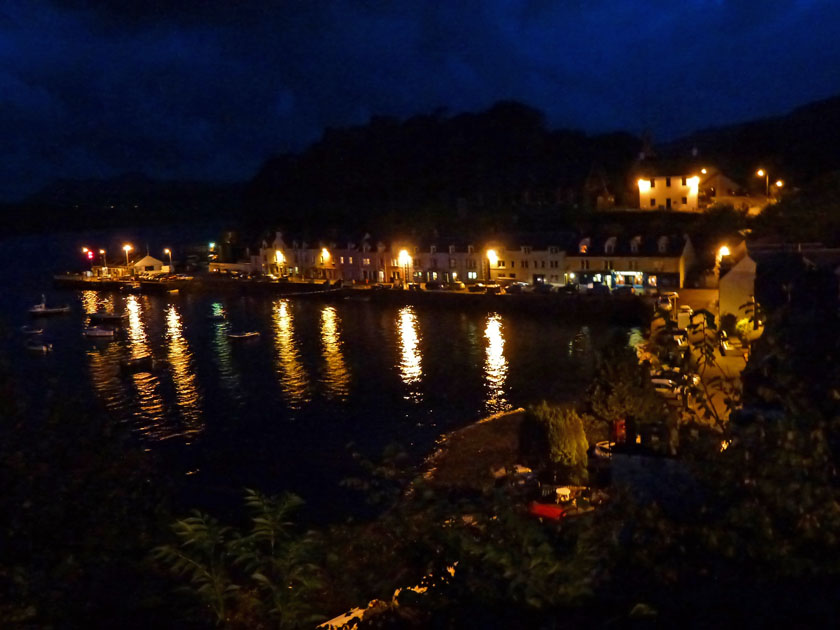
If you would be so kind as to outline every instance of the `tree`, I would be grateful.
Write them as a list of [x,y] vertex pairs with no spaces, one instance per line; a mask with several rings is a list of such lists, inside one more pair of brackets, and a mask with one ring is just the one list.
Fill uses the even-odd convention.
[[527,414],[528,421],[534,423],[542,429],[545,437],[549,460],[556,465],[569,476],[571,481],[579,481],[586,478],[587,457],[588,443],[581,418],[572,406],[551,406],[544,401],[538,405],[529,407]]

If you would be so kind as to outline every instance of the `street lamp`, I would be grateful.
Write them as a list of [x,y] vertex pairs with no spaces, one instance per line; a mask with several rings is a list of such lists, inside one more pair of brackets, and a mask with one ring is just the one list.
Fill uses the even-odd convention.
[[281,276],[283,275],[282,267],[286,260],[284,255],[281,250],[275,250],[275,260],[278,270],[278,275]]
[[487,251],[488,267],[487,277],[488,283],[491,279],[491,266],[498,264],[498,256],[497,252],[493,249],[490,249]]
[[102,257],[102,264],[103,268],[107,266],[105,257],[106,251],[105,249],[101,249],[100,248],[99,253]]
[[768,198],[769,196],[769,174],[766,170],[762,169],[757,169],[756,176],[765,178],[765,193]]
[[170,263],[169,268],[169,273],[173,273],[173,266],[172,253],[170,248],[166,248],[163,250],[165,254],[168,254]]
[[130,265],[129,260],[129,252],[132,251],[133,247],[129,244],[125,244],[123,247],[126,257],[126,272],[128,275],[129,265]]
[[404,286],[407,286],[409,280],[408,275],[408,270],[411,259],[410,255],[406,249],[401,249],[398,254],[398,262],[404,269]]

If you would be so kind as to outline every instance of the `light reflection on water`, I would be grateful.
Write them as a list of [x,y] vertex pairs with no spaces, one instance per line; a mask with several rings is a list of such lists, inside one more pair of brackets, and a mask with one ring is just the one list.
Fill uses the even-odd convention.
[[508,370],[508,364],[504,354],[504,348],[505,340],[503,334],[502,317],[495,313],[487,316],[485,331],[484,335],[487,340],[485,365],[484,366],[487,395],[485,403],[488,413],[496,413],[512,408],[505,396],[505,387]]
[[[164,425],[164,417],[165,405],[159,389],[159,379],[153,372],[143,371],[129,375],[136,391],[141,420],[144,424],[136,428],[141,433],[146,434],[157,439],[165,439],[172,436],[170,431]],[[126,300],[126,309],[128,313],[128,338],[130,359],[135,359],[152,355],[143,321],[143,309],[140,299],[135,295],[130,295]]]
[[325,394],[328,398],[335,398],[341,400],[345,400],[349,394],[349,386],[350,374],[342,353],[342,343],[339,328],[339,316],[334,306],[325,306],[321,311],[321,336],[325,366],[324,380]]
[[412,307],[408,306],[399,310],[397,322],[401,355],[399,367],[402,380],[409,388],[404,398],[418,403],[422,401],[422,393],[419,386],[422,380],[423,373],[422,366],[422,359],[419,347],[420,340],[416,315]]
[[[242,402],[239,374],[233,363],[230,340],[227,335],[230,329],[228,322],[225,320],[213,321],[213,332],[212,343],[214,360],[218,367],[222,387],[227,390],[233,400]],[[213,316],[220,316],[224,314],[220,304],[213,304]]]
[[293,409],[299,409],[310,400],[308,376],[300,358],[300,354],[295,343],[294,323],[289,301],[285,299],[276,299],[273,304],[274,343],[276,362],[276,370],[284,396],[289,407]]
[[167,309],[166,320],[166,333],[168,349],[168,359],[175,390],[177,407],[180,411],[186,425],[185,433],[195,433],[202,429],[201,397],[196,384],[196,377],[193,364],[193,355],[187,342],[183,335],[183,327],[180,314],[174,304],[170,304]]

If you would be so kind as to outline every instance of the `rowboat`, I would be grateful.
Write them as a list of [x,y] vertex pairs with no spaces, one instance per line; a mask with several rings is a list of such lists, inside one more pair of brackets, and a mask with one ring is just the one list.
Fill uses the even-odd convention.
[[26,349],[29,351],[34,353],[45,354],[52,350],[52,344],[32,339],[26,343]]
[[42,295],[41,303],[34,305],[28,309],[29,314],[33,316],[46,316],[64,314],[70,312],[70,305],[65,305],[54,307],[48,307],[45,302],[45,297]]
[[255,338],[259,337],[260,333],[256,331],[246,331],[242,332],[232,332],[227,334],[228,338],[235,339],[248,339]]
[[89,337],[106,338],[110,338],[114,337],[115,333],[113,329],[96,326],[88,326],[84,331],[84,335]]

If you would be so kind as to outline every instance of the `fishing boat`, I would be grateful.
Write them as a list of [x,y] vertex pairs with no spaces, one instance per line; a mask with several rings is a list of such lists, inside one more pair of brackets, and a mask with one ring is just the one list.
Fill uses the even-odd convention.
[[143,372],[149,372],[155,369],[156,362],[153,356],[149,355],[142,356],[121,360],[120,367],[123,372],[129,374]]
[[92,323],[101,323],[120,324],[128,317],[128,312],[118,313],[120,314],[109,312],[95,312],[89,314],[89,321]]
[[52,350],[52,344],[41,341],[34,339],[30,339],[26,344],[26,349],[31,352],[36,353],[45,354]]
[[228,338],[233,339],[251,339],[259,337],[260,333],[256,331],[244,331],[242,332],[231,332],[227,334]]
[[46,301],[44,295],[42,295],[40,303],[32,306],[28,310],[29,314],[33,316],[47,316],[70,313],[70,305],[65,305],[54,307],[50,307],[46,305]]
[[114,337],[115,333],[114,329],[97,326],[88,326],[84,331],[84,335],[88,337],[103,338],[110,338]]
[[39,335],[43,333],[43,330],[44,329],[29,325],[23,325],[20,330],[24,335],[30,336],[34,336]]

